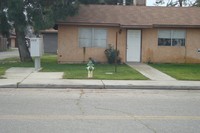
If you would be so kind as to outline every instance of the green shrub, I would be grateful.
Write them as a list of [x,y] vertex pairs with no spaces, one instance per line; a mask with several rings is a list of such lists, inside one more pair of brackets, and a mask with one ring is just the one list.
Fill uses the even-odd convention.
[[116,63],[120,64],[121,62],[121,58],[119,56],[120,53],[119,50],[114,49],[112,45],[110,44],[109,43],[109,48],[104,51],[105,54],[107,58],[109,64],[112,64],[116,62]]

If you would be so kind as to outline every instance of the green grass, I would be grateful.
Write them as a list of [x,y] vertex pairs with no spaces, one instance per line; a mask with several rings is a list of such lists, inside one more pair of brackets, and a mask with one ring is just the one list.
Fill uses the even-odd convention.
[[[126,65],[125,64],[117,66],[117,71],[115,74],[115,67],[114,65],[106,64],[95,64],[94,77],[93,79],[100,79],[119,80],[144,80],[148,79],[133,69]],[[50,55],[48,56],[44,56],[42,59],[42,64],[43,70],[41,71],[48,72],[64,72],[64,78],[67,79],[86,79],[87,77],[87,75],[86,64],[57,64],[57,62],[55,56]],[[112,73],[114,74],[106,74],[107,72]]]
[[[47,72],[64,72],[64,79],[87,79],[87,75],[86,64],[58,64],[57,62],[56,55],[46,55],[42,57],[41,62],[42,62],[41,65],[43,69],[40,71]],[[124,64],[122,65],[118,65],[117,67],[117,71],[115,74],[115,67],[114,65],[106,64],[95,64],[94,77],[93,79],[97,79],[114,80],[144,80],[148,79],[135,70]],[[12,59],[8,59],[1,61],[0,62],[0,75],[3,75],[6,69],[10,68],[11,67],[34,67],[34,64],[31,62],[27,63],[23,63],[19,62],[19,59],[15,59],[11,58]],[[105,74],[108,73],[108,72],[114,74]]]
[[0,67],[0,80],[2,78],[1,75],[5,75],[4,74],[6,70],[6,68],[2,67]]
[[179,80],[200,80],[200,64],[149,64],[153,67],[173,77]]

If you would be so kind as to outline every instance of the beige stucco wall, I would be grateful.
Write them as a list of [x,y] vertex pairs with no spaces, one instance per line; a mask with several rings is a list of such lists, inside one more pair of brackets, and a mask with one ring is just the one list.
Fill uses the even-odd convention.
[[[158,29],[142,29],[141,61],[144,62],[167,63],[200,63],[200,53],[197,52],[198,49],[200,49],[200,29],[186,29],[186,42],[185,46],[158,46]],[[73,26],[59,25],[58,36],[58,63],[78,63],[87,62],[89,57],[91,57],[95,60],[99,62],[108,62],[104,53],[105,48],[87,48],[83,48],[79,47],[78,38],[79,26]],[[122,58],[122,62],[126,62],[126,29],[123,29],[121,34],[118,34],[118,49],[120,52],[120,57]],[[116,34],[119,30],[119,27],[101,27],[107,29],[107,44],[111,44],[116,45]],[[100,26],[95,28],[101,28]]]
[[185,47],[183,46],[158,46],[158,29],[143,29],[142,32],[142,62],[148,62],[167,63],[200,63],[200,53],[197,53],[197,49],[200,48],[200,30],[198,29],[186,29],[186,42]]
[[[63,63],[78,63],[87,62],[89,58],[90,57],[99,62],[107,62],[107,59],[104,53],[105,49],[106,48],[83,48],[79,47],[79,40],[78,38],[79,26],[69,26],[63,25],[59,25],[58,36],[58,62]],[[120,57],[121,57],[123,62],[125,62],[125,53],[126,33],[124,29],[121,34],[118,35],[118,49],[120,52]],[[112,26],[111,28],[107,27],[101,27],[107,29],[107,44],[113,44],[115,47],[116,43],[116,32],[119,31],[119,28],[115,27],[113,28]],[[100,27],[94,27],[97,28],[102,28]],[[80,26],[80,27],[84,27],[82,26]]]
[[187,32],[186,47],[186,63],[200,63],[200,53],[198,53],[198,49],[200,49],[200,29],[188,29]]

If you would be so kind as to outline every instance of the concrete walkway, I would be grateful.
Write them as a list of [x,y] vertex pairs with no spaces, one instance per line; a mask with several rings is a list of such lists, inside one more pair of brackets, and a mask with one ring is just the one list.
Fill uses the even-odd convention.
[[80,89],[78,88],[87,89],[182,89],[180,90],[187,89],[200,89],[200,81],[191,81],[165,80],[161,81],[160,79],[159,81],[153,80],[97,80],[87,79],[83,80],[73,79],[62,79],[63,73],[61,72],[36,72],[35,73],[34,68],[11,68],[6,71],[6,73],[4,77],[7,79],[0,79],[0,88],[55,88],[62,88],[66,89],[69,88]]
[[160,81],[174,81],[177,79],[175,79],[164,73],[163,73],[160,71],[146,64],[142,63],[127,63],[129,66],[135,69],[145,76],[151,80]]
[[19,57],[19,55],[18,48],[12,48],[12,49],[7,51],[1,52],[0,53],[0,60],[13,57]]
[[11,68],[7,70],[6,71],[5,76],[4,74],[3,78],[10,79],[16,79],[20,82],[21,82],[25,79],[33,72],[34,72],[34,68],[20,67],[19,68],[17,67],[13,68]]

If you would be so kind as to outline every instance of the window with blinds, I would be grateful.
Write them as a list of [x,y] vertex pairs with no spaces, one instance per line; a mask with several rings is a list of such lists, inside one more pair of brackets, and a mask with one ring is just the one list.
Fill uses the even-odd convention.
[[159,30],[158,35],[158,46],[185,46],[185,41],[186,31],[184,30]]
[[79,47],[91,47],[106,48],[107,46],[107,30],[102,28],[79,28]]

